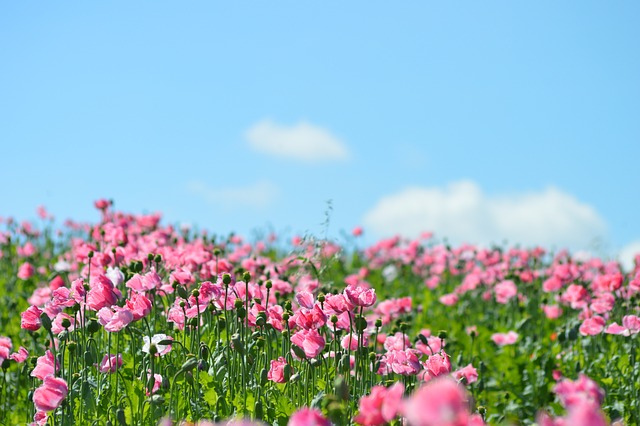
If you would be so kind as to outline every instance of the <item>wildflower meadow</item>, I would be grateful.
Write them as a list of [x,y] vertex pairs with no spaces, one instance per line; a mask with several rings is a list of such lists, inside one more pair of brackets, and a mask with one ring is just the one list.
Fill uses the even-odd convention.
[[97,223],[56,222],[43,207],[38,210],[40,220],[29,222],[4,217],[0,223],[0,424],[5,425],[297,425],[410,425],[414,426],[513,425],[640,425],[640,367],[637,361],[640,282],[640,256],[633,271],[623,271],[618,263],[543,248],[451,246],[426,233],[414,241],[395,237],[364,246],[360,227],[339,241],[307,237],[284,238],[272,234],[250,240],[234,235],[220,235],[163,224],[160,214],[135,215],[117,211],[110,200],[95,202],[101,218]]

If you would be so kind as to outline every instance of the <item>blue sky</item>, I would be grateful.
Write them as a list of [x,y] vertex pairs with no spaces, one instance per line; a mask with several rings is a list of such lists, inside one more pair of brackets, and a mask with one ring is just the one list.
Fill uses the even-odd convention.
[[113,198],[119,208],[134,212],[162,211],[168,221],[192,223],[219,233],[272,229],[282,233],[321,233],[328,200],[332,200],[330,234],[364,224],[368,241],[398,232],[412,236],[429,229],[456,242],[509,242],[581,249],[610,254],[640,249],[639,196],[640,120],[640,26],[640,4],[634,1],[442,2],[225,2],[114,1],[106,2],[4,2],[0,7],[0,144],[2,151],[0,216],[34,218],[37,205],[45,204],[57,218],[97,219],[91,201],[100,197]]

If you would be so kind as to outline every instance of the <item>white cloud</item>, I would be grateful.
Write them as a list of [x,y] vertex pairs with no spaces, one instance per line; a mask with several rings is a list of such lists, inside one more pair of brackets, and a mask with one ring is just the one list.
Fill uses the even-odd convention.
[[255,150],[276,156],[295,159],[310,162],[315,162],[331,160],[346,160],[349,156],[348,150],[342,141],[327,130],[304,121],[292,126],[283,126],[268,120],[263,120],[252,126],[246,133],[246,137],[251,147]]
[[568,247],[575,249],[591,248],[600,239],[606,235],[606,223],[592,207],[555,188],[549,188],[540,192],[533,192],[507,196],[487,196],[476,183],[469,181],[460,181],[441,188],[410,187],[399,192],[382,198],[365,216],[363,223],[375,233],[384,236],[399,234],[410,237],[418,236],[422,231],[434,231],[440,237],[446,237],[453,243],[469,242],[479,244],[502,243],[505,239],[511,244],[520,244],[524,246],[541,245],[550,248]]
[[266,181],[259,181],[252,185],[235,187],[219,188],[212,188],[201,181],[192,181],[187,184],[188,191],[192,193],[200,196],[208,202],[215,204],[222,208],[231,209],[235,207],[245,207],[264,208],[270,205],[279,195],[279,190],[273,183]]
[[625,271],[629,271],[633,270],[634,264],[634,259],[636,255],[640,254],[640,240],[637,240],[630,243],[623,247],[618,254],[618,258],[623,267]]

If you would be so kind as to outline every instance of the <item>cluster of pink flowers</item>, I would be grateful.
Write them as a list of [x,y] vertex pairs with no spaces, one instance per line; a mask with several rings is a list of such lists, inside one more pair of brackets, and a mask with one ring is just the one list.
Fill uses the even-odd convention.
[[601,411],[601,405],[605,396],[603,390],[592,380],[582,373],[575,382],[565,378],[556,384],[554,391],[567,411],[567,415],[563,417],[553,418],[544,412],[539,415],[538,422],[541,426],[568,426],[577,425],[600,426],[607,426],[608,423]]
[[[416,383],[417,389],[407,397],[402,383],[372,386],[369,394],[359,399],[359,411],[353,420],[363,425],[382,425],[402,416],[410,425],[483,425],[483,418],[469,410],[473,403],[465,386],[478,382],[478,370],[456,353],[451,339],[447,347],[446,333],[434,335],[426,328],[413,341],[403,321],[426,307],[415,306],[411,296],[380,300],[371,284],[375,278],[391,284],[409,267],[428,291],[434,291],[437,309],[460,305],[473,298],[503,311],[527,302],[526,286],[541,285],[542,299],[533,306],[552,322],[571,313],[580,319],[579,333],[583,336],[609,334],[629,337],[640,332],[640,320],[635,309],[618,310],[640,293],[640,266],[627,279],[616,263],[593,259],[577,262],[562,251],[552,258],[542,249],[484,249],[468,245],[452,248],[433,242],[430,234],[411,241],[396,237],[381,241],[363,252],[368,265],[345,277],[342,291],[324,294],[317,273],[325,258],[337,255],[341,247],[328,242],[319,247],[296,238],[296,253],[274,261],[267,252],[267,240],[251,244],[236,236],[215,243],[204,237],[189,238],[189,231],[160,225],[160,214],[136,216],[113,211],[109,200],[96,201],[102,220],[98,225],[89,227],[90,239],[73,238],[70,249],[55,259],[52,269],[33,267],[38,248],[29,242],[19,245],[17,278],[40,283],[28,300],[30,305],[21,315],[21,328],[34,332],[44,327],[52,338],[50,350],[39,358],[31,374],[43,382],[34,392],[35,423],[46,424],[48,413],[58,408],[68,393],[67,383],[57,375],[60,366],[52,354],[60,345],[59,333],[77,331],[91,320],[109,340],[140,324],[144,334],[138,348],[147,362],[135,376],[148,385],[148,395],[161,389],[164,377],[146,366],[176,355],[180,335],[186,336],[197,326],[213,327],[205,321],[205,312],[215,319],[233,318],[248,333],[276,330],[284,351],[275,358],[262,361],[270,382],[286,384],[302,365],[321,365],[341,351],[352,375],[369,374],[379,380],[403,378],[407,383]],[[592,418],[595,426],[600,424],[603,393],[586,375],[573,382],[563,379],[554,390],[567,410],[567,417],[554,419],[542,413],[539,420],[544,426],[580,424],[578,419]],[[470,327],[473,338],[508,347],[497,351],[502,354],[517,350],[522,329],[511,324]],[[123,365],[123,352],[110,348],[91,361],[101,374],[117,373]],[[24,347],[13,353],[11,340],[0,336],[0,365],[10,359],[22,363],[29,355]],[[307,408],[292,415],[290,424],[329,424],[319,411]],[[149,327],[150,318],[166,320],[176,333],[176,340]],[[38,233],[29,225],[22,225],[25,236]],[[244,350],[232,339],[232,349]],[[242,308],[242,316],[229,314]],[[50,218],[44,209],[39,216]],[[360,227],[352,235],[362,235]]]

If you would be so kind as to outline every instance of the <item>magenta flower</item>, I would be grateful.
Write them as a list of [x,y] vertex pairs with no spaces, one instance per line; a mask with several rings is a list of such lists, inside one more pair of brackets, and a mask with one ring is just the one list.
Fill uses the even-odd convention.
[[47,412],[52,411],[58,408],[67,395],[68,391],[67,382],[63,379],[54,377],[50,375],[44,378],[44,383],[34,391],[33,400],[35,406],[37,410]]

